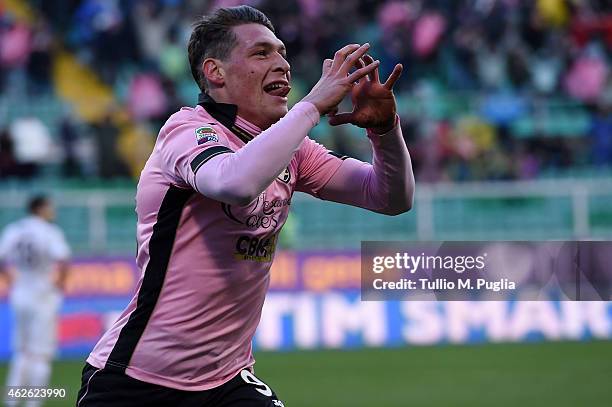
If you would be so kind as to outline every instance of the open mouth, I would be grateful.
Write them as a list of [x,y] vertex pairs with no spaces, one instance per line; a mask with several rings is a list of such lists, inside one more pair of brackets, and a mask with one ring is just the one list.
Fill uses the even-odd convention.
[[287,96],[291,89],[287,81],[275,81],[264,86],[263,90],[270,95],[283,97]]

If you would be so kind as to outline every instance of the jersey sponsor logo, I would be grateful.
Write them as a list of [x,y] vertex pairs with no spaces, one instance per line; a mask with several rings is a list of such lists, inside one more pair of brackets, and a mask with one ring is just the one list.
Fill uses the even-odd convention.
[[196,129],[195,131],[197,143],[199,145],[203,144],[207,142],[219,142],[218,136],[216,132],[212,127],[208,126],[204,126]]
[[291,174],[289,168],[290,167],[288,167],[284,169],[282,173],[278,175],[277,179],[287,184],[290,182],[291,178]]
[[264,195],[263,203],[263,207],[262,212],[267,215],[269,215],[273,214],[276,208],[281,208],[285,206],[289,206],[291,203],[291,198],[279,199],[275,199],[271,201],[265,200],[265,196]]
[[231,205],[223,203],[221,204],[223,212],[228,218],[237,223],[245,225],[249,228],[253,229],[264,228],[262,229],[275,228],[279,225],[279,214],[275,211],[291,204],[291,198],[277,198],[272,200],[268,200],[264,191],[257,199],[250,204],[242,214],[238,214],[233,211]]
[[273,227],[278,227],[278,217],[273,215],[251,215],[246,218],[245,223],[248,227],[253,229],[262,228],[267,229]]
[[276,246],[276,234],[271,237],[262,236],[264,237],[242,235],[238,238],[236,242],[234,257],[238,260],[245,260],[263,262],[271,262]]

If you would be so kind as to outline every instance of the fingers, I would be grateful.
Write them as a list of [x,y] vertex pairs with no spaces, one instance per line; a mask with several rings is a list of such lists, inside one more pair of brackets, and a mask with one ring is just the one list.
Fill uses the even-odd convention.
[[394,68],[391,74],[387,80],[382,86],[388,90],[392,90],[393,87],[395,83],[402,73],[403,67],[401,64],[397,64]]
[[353,113],[347,113],[349,112],[345,113],[342,113],[329,116],[329,124],[333,126],[335,126],[343,124],[351,123],[353,119]]
[[[378,69],[376,69],[368,75],[369,79],[372,81],[379,82],[379,74]],[[370,64],[374,62],[374,61],[373,57],[368,54],[364,55],[363,59],[365,62],[365,64]]]
[[332,67],[333,61],[332,59],[325,59],[323,63],[322,72],[324,74],[325,74],[330,71],[331,67]]
[[[363,59],[359,58],[355,63],[354,66],[356,70],[361,68],[365,67],[366,64],[364,63]],[[358,83],[357,81],[356,83]]]
[[359,44],[349,44],[339,50],[334,54],[333,63],[331,69],[335,71],[336,70],[340,69],[340,68],[349,54],[360,48]]
[[339,69],[339,72],[344,75],[348,75],[352,67],[359,61],[361,57],[363,57],[370,47],[369,43],[366,43],[361,46],[348,55],[343,62]]
[[359,58],[354,64],[354,67],[357,69],[364,67],[366,65],[363,60],[363,59]]
[[356,70],[348,76],[348,79],[350,83],[351,83],[355,82],[374,71],[380,65],[380,61],[377,60],[365,66]]

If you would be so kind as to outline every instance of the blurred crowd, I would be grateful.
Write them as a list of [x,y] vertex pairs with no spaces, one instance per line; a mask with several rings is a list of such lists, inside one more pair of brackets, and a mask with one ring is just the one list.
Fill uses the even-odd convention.
[[[198,91],[190,75],[185,49],[194,19],[217,7],[250,4],[265,12],[276,27],[277,35],[285,42],[292,67],[292,103],[300,99],[318,79],[322,60],[348,42],[371,42],[374,56],[382,61],[381,71],[385,77],[398,61],[406,68],[396,92],[404,132],[419,181],[442,181],[528,179],[552,172],[581,167],[599,168],[612,166],[612,0],[342,0],[214,0],[29,0],[37,16],[32,24],[19,23],[9,12],[2,12],[0,23],[0,88],[4,97],[22,93],[31,98],[54,91],[52,61],[60,48],[68,50],[112,88],[119,105],[133,120],[148,129],[151,139],[169,115],[183,105],[195,105]],[[53,131],[38,128],[39,137],[55,140],[60,147],[65,176],[129,177],[129,165],[116,155],[121,133],[112,119],[93,124],[79,123],[79,117],[63,115]],[[5,123],[0,136],[0,177],[36,174],[36,160],[24,160],[19,145],[23,143],[14,123]],[[345,127],[333,128],[321,124],[311,135],[339,153],[369,160],[370,149],[361,132]],[[88,149],[79,148],[84,133],[89,134],[97,165],[92,169],[86,165],[92,159]]]

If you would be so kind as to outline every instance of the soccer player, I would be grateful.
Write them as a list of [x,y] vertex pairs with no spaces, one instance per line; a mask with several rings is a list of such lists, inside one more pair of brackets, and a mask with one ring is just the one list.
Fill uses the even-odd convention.
[[[57,316],[61,302],[61,294],[68,269],[70,249],[60,228],[52,223],[55,216],[54,207],[47,197],[41,195],[31,198],[28,207],[30,216],[8,225],[0,238],[0,277],[8,278],[10,287],[10,303],[14,316],[13,341],[13,353],[6,385],[21,388],[35,386],[45,387],[48,383],[51,370],[51,362],[56,349],[56,326]],[[10,274],[4,262],[14,265],[15,275]],[[31,407],[40,405],[40,401],[30,400],[25,405]],[[10,401],[6,405],[14,405],[15,401]]]
[[[411,208],[414,182],[409,155],[400,131],[392,88],[403,68],[398,64],[384,84],[379,81],[378,64],[367,53],[369,45],[348,44],[323,63],[323,75],[307,96],[288,111],[286,98],[290,90],[290,68],[283,43],[275,36],[272,24],[262,12],[247,6],[220,9],[196,23],[187,48],[193,75],[202,91],[196,108],[184,107],[165,123],[139,180],[136,197],[138,253],[137,263],[142,272],[135,296],[113,326],[103,336],[87,359],[77,403],[79,407],[110,406],[284,406],[270,387],[254,375],[251,342],[257,327],[269,281],[269,272],[280,230],[287,217],[293,191],[302,191],[323,199],[358,206],[389,215],[401,214]],[[374,165],[335,155],[306,136],[319,121],[321,115],[328,115],[331,125],[350,123],[366,129],[374,151]],[[336,113],[337,105],[350,92],[354,107],[351,113]]]

